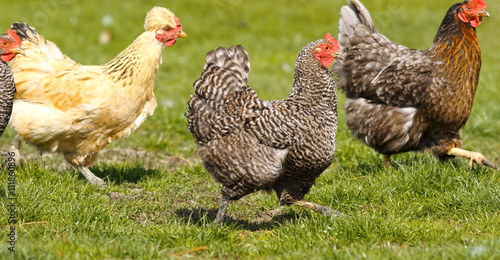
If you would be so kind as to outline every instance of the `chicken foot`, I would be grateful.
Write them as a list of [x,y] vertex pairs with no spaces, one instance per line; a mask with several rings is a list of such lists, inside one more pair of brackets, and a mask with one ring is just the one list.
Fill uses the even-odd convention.
[[339,217],[346,216],[346,215],[339,211],[326,206],[319,205],[314,203],[303,200],[294,200],[290,202],[295,205],[307,208],[319,213],[325,216],[332,216]]
[[3,161],[2,166],[4,168],[8,167],[9,163],[14,163],[15,168],[16,167],[20,164],[20,159],[21,159],[19,150],[21,145],[21,141],[18,137],[17,134],[14,138],[12,145],[8,151],[6,152],[0,152],[0,155],[10,157],[14,159],[14,161],[10,161],[8,158]]
[[72,165],[77,169],[78,169],[91,184],[101,186],[105,186],[105,181],[100,178],[96,176],[90,171],[88,167],[83,166],[79,165]]
[[474,163],[475,163],[479,166],[481,166],[485,165],[490,167],[494,169],[498,169],[498,168],[495,164],[490,161],[482,154],[478,152],[469,151],[459,148],[452,148],[447,154],[452,156],[456,156],[463,157],[470,159],[470,160],[468,164],[469,168],[472,168],[473,164]]

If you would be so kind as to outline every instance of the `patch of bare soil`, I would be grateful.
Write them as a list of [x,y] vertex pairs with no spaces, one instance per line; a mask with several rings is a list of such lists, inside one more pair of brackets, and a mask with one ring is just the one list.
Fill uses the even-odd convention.
[[[196,158],[186,158],[178,156],[173,156],[165,152],[147,151],[139,149],[125,148],[116,148],[112,147],[101,150],[97,158],[97,163],[106,163],[110,164],[117,163],[129,163],[141,165],[146,169],[156,169],[160,167],[169,169],[188,166],[198,163]],[[73,168],[70,164],[66,162],[61,154],[44,152],[45,153],[41,153],[34,147],[29,145],[23,144],[20,149],[21,160],[21,164],[28,161],[37,163],[47,169],[60,170],[67,170]],[[8,149],[4,144],[2,151],[6,152]]]

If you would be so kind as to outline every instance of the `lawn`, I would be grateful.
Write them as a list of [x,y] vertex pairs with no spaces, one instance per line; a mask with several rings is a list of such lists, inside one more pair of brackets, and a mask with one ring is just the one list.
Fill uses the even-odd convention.
[[[186,128],[185,109],[194,82],[201,73],[205,54],[218,46],[243,45],[249,52],[252,66],[249,83],[263,99],[283,99],[290,91],[296,54],[306,43],[322,38],[326,31],[336,35],[340,7],[345,1],[305,0],[254,1],[226,0],[117,1],[30,0],[22,2],[10,1],[1,4],[0,28],[8,29],[12,22],[23,21],[35,27],[45,38],[55,42],[66,55],[83,64],[102,64],[114,57],[140,34],[146,12],[154,5],[169,7],[180,19],[188,38],[179,40],[175,46],[165,49],[155,91],[159,105],[154,115],[129,137],[107,146],[91,170],[110,184],[104,188],[92,186],[57,154],[40,155],[34,147],[22,146],[23,163],[16,171],[16,212],[14,225],[9,224],[8,169],[4,169],[0,177],[0,221],[1,225],[0,259],[169,259],[186,258],[221,259],[500,259],[500,175],[498,171],[476,167],[468,169],[466,160],[457,159],[443,164],[427,153],[408,153],[394,156],[392,169],[384,169],[380,155],[352,138],[343,121],[344,113],[340,108],[336,158],[331,166],[319,179],[305,199],[335,208],[350,216],[342,218],[325,217],[298,207],[286,207],[280,215],[270,216],[269,212],[279,207],[275,195],[257,192],[229,205],[224,227],[209,225],[217,213],[220,185],[211,179],[201,165],[193,139]],[[500,161],[500,107],[498,103],[500,76],[497,72],[500,64],[499,23],[500,3],[489,0],[488,12],[492,15],[477,29],[484,63],[471,118],[461,132],[465,148],[482,152],[498,165]],[[382,0],[366,2],[380,31],[396,42],[415,48],[425,49],[429,46],[451,1],[414,1]],[[0,139],[1,150],[7,150],[14,135],[9,128]],[[15,252],[9,252],[8,234],[13,226],[16,233]],[[98,42],[102,31],[111,32],[111,41],[104,45]],[[345,100],[339,91],[339,108]]]

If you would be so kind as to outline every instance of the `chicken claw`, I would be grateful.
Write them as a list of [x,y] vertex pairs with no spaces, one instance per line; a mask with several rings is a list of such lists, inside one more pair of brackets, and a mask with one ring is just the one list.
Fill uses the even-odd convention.
[[463,149],[457,148],[452,148],[448,153],[448,155],[463,157],[471,159],[470,160],[468,164],[469,168],[473,168],[472,167],[474,163],[478,165],[479,166],[486,166],[490,167],[494,169],[498,169],[498,168],[494,163],[490,161],[482,154],[478,152],[468,151]]

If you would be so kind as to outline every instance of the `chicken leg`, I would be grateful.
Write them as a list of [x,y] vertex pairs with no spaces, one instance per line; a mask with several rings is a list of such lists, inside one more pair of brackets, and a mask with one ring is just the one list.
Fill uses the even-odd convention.
[[222,223],[224,218],[225,212],[227,208],[229,201],[228,199],[221,198],[220,202],[220,206],[216,216],[216,218],[213,223],[214,224],[219,224],[222,228]]
[[387,169],[391,167],[391,155],[389,155],[385,154],[384,157],[384,167]]
[[90,171],[88,167],[83,166],[79,165],[72,165],[77,169],[78,169],[91,184],[101,186],[105,186],[105,181],[98,177]]
[[304,207],[319,213],[325,216],[332,216],[339,217],[346,216],[346,215],[339,211],[326,206],[319,205],[314,203],[303,200],[293,200],[291,203],[298,206]]
[[470,159],[469,164],[468,163],[469,168],[472,168],[474,162],[475,163],[480,166],[486,165],[494,169],[498,169],[498,168],[495,164],[490,161],[482,154],[477,152],[469,151],[459,148],[452,148],[447,154],[452,156],[456,156],[463,157]]
[[[81,172],[84,177],[94,185],[103,186],[105,185],[105,181],[104,181],[100,178],[94,175],[87,167],[83,166],[76,165],[72,165]],[[21,142],[20,138],[16,135],[14,138],[13,143],[9,151],[10,154],[14,153],[13,157],[15,160],[16,167],[20,164],[20,158],[21,158],[19,150],[20,150]]]
[[16,166],[17,167],[20,163],[21,155],[20,157],[20,152],[21,140],[18,135],[15,135],[11,148],[9,149],[9,153],[12,154],[13,154],[14,162]]

